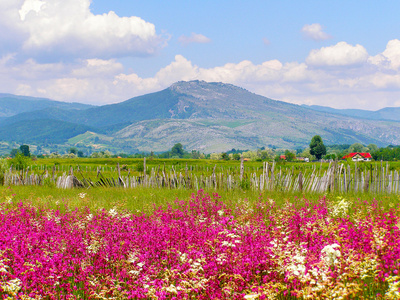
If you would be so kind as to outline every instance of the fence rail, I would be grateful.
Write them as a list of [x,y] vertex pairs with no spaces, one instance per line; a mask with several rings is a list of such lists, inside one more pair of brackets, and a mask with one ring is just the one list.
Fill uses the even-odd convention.
[[122,175],[119,165],[115,168],[116,177],[103,176],[104,167],[97,167],[97,176],[93,179],[89,178],[87,171],[77,168],[74,175],[74,168],[70,168],[69,172],[65,172],[60,176],[56,176],[55,167],[50,172],[46,167],[41,174],[34,174],[31,170],[16,171],[11,168],[5,175],[4,185],[42,185],[48,182],[52,182],[59,188],[84,188],[111,187],[134,188],[138,187],[184,189],[251,189],[255,190],[321,192],[333,192],[346,193],[351,192],[400,193],[400,175],[398,170],[390,170],[388,163],[379,162],[374,165],[357,165],[353,167],[337,162],[331,162],[325,171],[315,165],[310,169],[296,174],[293,169],[279,167],[274,163],[264,162],[262,169],[257,172],[246,172],[242,160],[239,172],[216,172],[216,164],[207,175],[197,174],[186,166],[184,173],[175,171],[174,167],[168,171],[159,166],[150,170],[146,166],[145,158],[143,170],[149,170],[149,174],[144,172],[138,176]]

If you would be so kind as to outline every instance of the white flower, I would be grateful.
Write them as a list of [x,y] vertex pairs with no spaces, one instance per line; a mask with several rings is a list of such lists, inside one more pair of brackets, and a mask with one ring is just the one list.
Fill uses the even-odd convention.
[[84,199],[86,197],[86,193],[82,193],[84,192],[78,194],[79,198]]
[[223,210],[219,210],[218,213],[219,216],[221,216],[225,213],[224,212]]
[[166,292],[167,291],[171,293],[177,294],[177,289],[172,283],[170,286],[166,288]]
[[136,270],[132,270],[127,273],[138,276],[140,273],[140,271]]
[[0,273],[8,273],[7,269],[8,267],[8,266],[4,264],[2,260],[0,260]]
[[93,214],[90,214],[86,216],[86,218],[89,222],[90,221],[93,219]]
[[108,212],[111,217],[114,217],[118,215],[117,209],[115,207],[111,209],[110,208],[109,212]]
[[227,241],[223,241],[222,244],[222,246],[232,247],[236,247],[236,245]]
[[187,259],[187,254],[185,253],[180,256],[180,260],[183,264]]
[[225,261],[226,263],[226,255],[225,253],[221,253],[221,255],[220,253],[216,259],[217,264],[222,265]]
[[88,252],[94,254],[96,254],[98,252],[99,248],[99,243],[96,241],[94,242],[90,245],[87,248]]
[[225,236],[229,237],[233,239],[237,238],[241,238],[240,237],[239,235],[232,234],[234,233],[230,233]]
[[244,299],[251,300],[259,298],[260,294],[247,294],[249,295],[245,295],[244,298]]
[[399,299],[400,297],[399,288],[400,290],[400,283],[399,279],[400,279],[398,276],[391,277],[393,276],[389,276],[386,280],[389,284],[389,286],[387,291],[385,294],[385,299]]
[[49,212],[47,212],[46,216],[47,220],[52,221],[50,220],[54,220],[55,223],[59,224],[61,219],[62,218],[53,215]]
[[21,284],[22,284],[21,280],[17,278],[14,279],[9,281],[4,283],[5,284],[1,284],[2,289],[7,293],[11,294],[12,295],[16,295],[21,288]]
[[340,246],[339,245],[335,243],[335,244],[325,246],[321,251],[321,255],[322,255],[324,260],[327,265],[333,265],[337,263],[338,262],[337,258],[342,256],[341,255],[340,251],[336,248],[340,248]]
[[350,202],[346,201],[346,199],[341,197],[338,197],[339,202],[332,205],[330,209],[332,217],[344,217],[348,214],[348,210],[351,204]]
[[127,260],[129,263],[135,263],[138,259],[134,253],[130,253]]

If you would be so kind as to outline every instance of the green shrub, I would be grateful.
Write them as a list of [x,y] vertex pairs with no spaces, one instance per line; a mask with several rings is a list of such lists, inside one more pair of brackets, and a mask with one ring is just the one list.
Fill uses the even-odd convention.
[[136,164],[136,169],[135,167],[136,171],[141,172],[145,171],[144,170],[144,166],[143,163],[140,162]]
[[7,172],[8,168],[8,164],[6,160],[7,159],[0,159],[0,185],[3,185],[4,183],[5,173]]
[[240,186],[242,190],[249,190],[251,185],[250,179],[246,178],[244,179],[240,182]]
[[13,166],[16,170],[25,170],[30,164],[31,159],[28,157],[27,157],[20,153],[17,153],[15,157],[12,159],[10,161]]

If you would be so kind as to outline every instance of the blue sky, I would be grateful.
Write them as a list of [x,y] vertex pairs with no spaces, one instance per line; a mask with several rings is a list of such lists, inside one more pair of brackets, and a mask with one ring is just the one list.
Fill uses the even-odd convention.
[[0,92],[42,97],[65,101],[73,101],[100,105],[122,101],[135,96],[164,89],[176,81],[196,79],[232,83],[264,96],[293,103],[322,105],[340,108],[357,108],[374,110],[390,106],[400,106],[400,5],[398,1],[195,1],[49,0],[0,0]]

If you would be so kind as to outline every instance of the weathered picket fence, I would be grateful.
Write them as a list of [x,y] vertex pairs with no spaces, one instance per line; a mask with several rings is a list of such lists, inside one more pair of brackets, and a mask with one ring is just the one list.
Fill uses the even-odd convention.
[[[175,171],[174,166],[167,172],[164,167],[151,168],[149,174],[143,173],[138,176],[122,175],[118,164],[116,177],[103,177],[102,168],[97,167],[97,174],[96,179],[86,178],[83,171],[78,168],[76,174],[72,168],[60,176],[56,176],[54,167],[51,176],[46,168],[42,174],[35,174],[29,170],[21,171],[10,171],[5,174],[5,185],[43,185],[46,181],[55,183],[58,188],[71,188],[78,187],[82,188],[111,187],[134,188],[139,187],[181,189],[251,189],[255,190],[319,192],[319,193],[330,192],[346,193],[351,192],[394,193],[400,193],[400,175],[398,170],[390,170],[388,163],[379,162],[374,165],[356,164],[352,167],[339,162],[331,162],[325,172],[315,164],[308,170],[297,173],[293,169],[278,167],[275,163],[263,162],[262,172],[244,172],[244,165],[242,160],[239,173],[216,172],[216,165],[208,175],[199,175],[192,172],[186,167],[183,174]],[[144,159],[144,170],[148,170]]]

